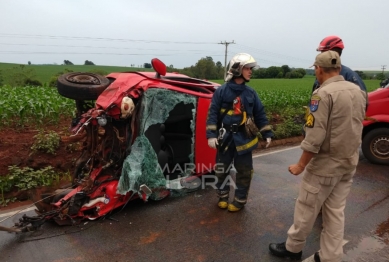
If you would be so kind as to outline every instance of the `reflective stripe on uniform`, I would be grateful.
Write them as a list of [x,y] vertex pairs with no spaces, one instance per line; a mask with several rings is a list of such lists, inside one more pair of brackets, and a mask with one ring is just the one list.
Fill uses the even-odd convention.
[[[227,115],[238,115],[242,115],[242,113],[236,114],[234,112],[234,110],[229,110],[227,113]],[[225,113],[223,112],[227,109],[223,108],[219,111],[222,113]]]
[[248,143],[243,145],[237,146],[236,147],[236,148],[238,152],[241,151],[245,150],[254,146],[258,141],[258,137],[256,137]]
[[267,131],[271,131],[272,130],[272,126],[271,125],[267,125],[263,127],[258,131],[260,132]]
[[217,125],[207,125],[206,128],[206,130],[210,130],[215,131],[217,130]]
[[246,204],[247,203],[247,199],[239,199],[235,197],[234,196],[234,201],[235,201],[242,204]]
[[243,113],[243,118],[240,124],[241,125],[242,125],[246,122],[247,118],[247,115],[245,111]]

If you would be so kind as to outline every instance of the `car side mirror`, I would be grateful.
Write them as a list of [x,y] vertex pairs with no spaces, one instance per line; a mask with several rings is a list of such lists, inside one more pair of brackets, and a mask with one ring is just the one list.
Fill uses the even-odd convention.
[[151,61],[152,66],[153,68],[156,72],[156,74],[155,78],[160,78],[161,75],[165,76],[166,74],[167,69],[165,64],[160,60],[156,58],[153,58]]

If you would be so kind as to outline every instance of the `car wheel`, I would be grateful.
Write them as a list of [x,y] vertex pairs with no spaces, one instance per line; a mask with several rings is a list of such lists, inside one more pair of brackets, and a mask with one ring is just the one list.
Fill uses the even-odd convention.
[[365,157],[371,162],[376,164],[389,165],[389,128],[378,128],[372,130],[365,135],[362,142],[362,150]]
[[110,83],[109,79],[103,76],[97,74],[91,73],[72,72],[70,73],[64,74],[58,77],[57,82],[57,89],[59,94],[67,98],[78,100],[96,100],[101,93],[108,87]]

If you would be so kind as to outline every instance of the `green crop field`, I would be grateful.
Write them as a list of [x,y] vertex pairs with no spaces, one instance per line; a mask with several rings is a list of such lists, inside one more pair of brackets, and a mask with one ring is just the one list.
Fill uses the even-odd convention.
[[[308,104],[312,87],[314,82],[315,77],[309,76],[301,79],[253,79],[247,84],[250,86],[255,90],[256,90],[261,100],[267,109],[278,114],[286,107],[291,107],[296,109]],[[380,80],[363,80],[369,92],[374,90],[379,87]],[[213,80],[214,82],[221,83],[224,81],[218,80]]]
[[[136,67],[103,66],[97,65],[29,65],[25,65],[27,68],[32,69],[34,74],[39,81],[44,84],[49,82],[51,78],[61,72],[65,72],[66,70],[70,70],[76,72],[88,72],[95,71],[109,73],[115,72],[138,71],[153,71],[153,69],[140,68]],[[250,81],[250,85],[258,91],[264,86],[273,88],[276,87],[284,87],[289,86],[289,83],[294,83],[290,85],[294,87],[301,86],[311,86],[315,76],[307,75],[302,79],[254,79]],[[7,73],[7,70],[11,69],[14,67],[20,66],[20,64],[4,63],[0,63],[0,72]],[[378,85],[379,81],[377,80],[364,80],[366,84],[371,83],[371,87],[369,90],[375,89]],[[376,71],[366,71],[366,73],[370,75]],[[222,83],[222,80],[215,80],[214,82]]]
[[[75,111],[75,105],[74,101],[60,96],[55,88],[49,87],[12,87],[4,86],[0,88],[0,121],[0,128],[5,127],[22,127],[26,124],[33,125],[41,125],[50,122],[57,122],[62,116],[71,118]],[[314,81],[314,77],[309,76],[301,79],[254,79],[249,82],[249,85],[256,90],[265,107],[268,118],[275,128],[275,133],[277,138],[283,138],[301,134],[301,128],[303,121],[302,116],[304,113],[303,106],[308,105],[312,86]],[[380,80],[364,80],[369,91],[375,90],[379,85]],[[75,66],[78,68],[85,68],[88,66]],[[222,80],[214,80],[214,82],[222,83]],[[122,71],[127,71],[124,67]]]
[[10,87],[4,86],[0,88],[0,97],[2,98],[0,101],[0,127],[12,127],[23,128],[26,123],[33,126],[41,126],[46,123],[57,123],[60,119],[60,117],[68,117],[70,118],[75,111],[75,101],[60,96],[55,88],[47,87]]
[[[96,70],[103,72],[109,73],[114,72],[139,71],[139,70],[146,71],[152,71],[152,69],[139,68],[131,67],[104,66],[82,65],[25,65],[27,68],[32,69],[37,80],[38,80],[42,83],[48,83],[52,77],[56,75],[61,72],[65,72],[66,70],[70,70],[74,72],[88,72]],[[20,66],[20,64],[0,63],[0,71],[7,72],[7,70],[14,68],[12,67]]]

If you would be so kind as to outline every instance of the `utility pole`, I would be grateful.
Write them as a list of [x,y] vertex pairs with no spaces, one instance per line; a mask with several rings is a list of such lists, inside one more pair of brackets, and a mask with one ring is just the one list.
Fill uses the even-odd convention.
[[386,67],[386,65],[382,65],[382,74],[384,77],[384,71]]
[[235,44],[234,39],[232,42],[228,42],[224,41],[225,42],[220,42],[219,44],[225,45],[225,59],[224,68],[225,66],[224,75],[224,79],[226,78],[227,70],[227,53],[228,45],[231,44]]

